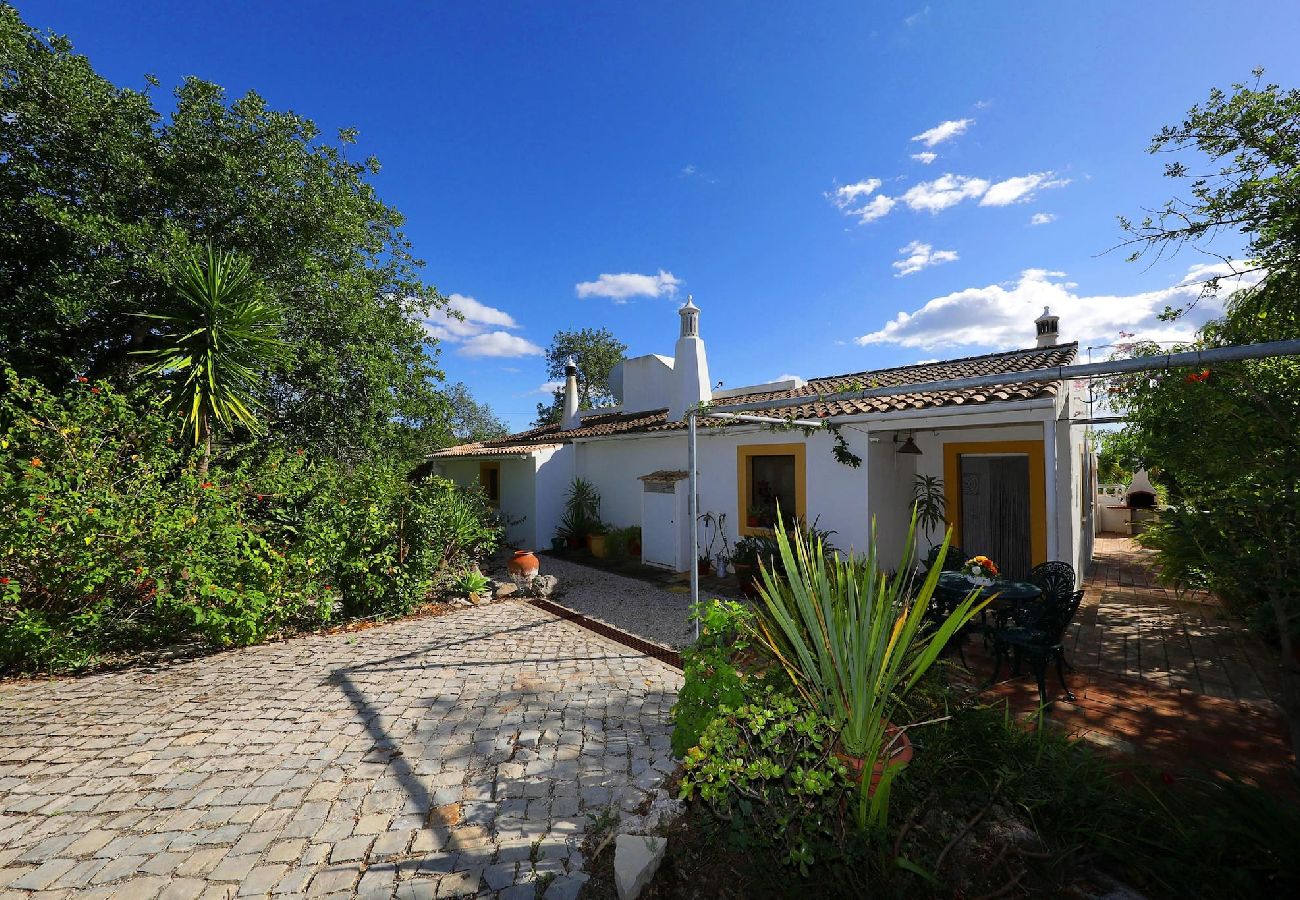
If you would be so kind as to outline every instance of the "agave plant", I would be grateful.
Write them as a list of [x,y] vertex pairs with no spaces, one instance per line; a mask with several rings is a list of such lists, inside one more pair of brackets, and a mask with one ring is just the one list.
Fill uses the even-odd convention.
[[[785,578],[763,563],[759,591],[762,601],[757,610],[757,636],[784,668],[803,699],[839,726],[843,752],[864,762],[868,773],[876,762],[886,760],[893,740],[889,731],[900,700],[932,666],[948,640],[982,608],[975,591],[934,627],[921,627],[940,572],[934,567],[915,591],[911,566],[904,565],[897,574],[887,574],[878,561],[873,521],[872,543],[866,557],[846,558],[825,552],[820,538],[809,539],[798,530],[777,529],[776,538]],[[858,813],[860,827],[881,828],[886,818],[890,783],[900,767],[885,765],[877,788],[870,788],[870,777],[863,778]],[[913,560],[916,518],[914,513],[908,532],[904,560]]]
[[170,381],[170,401],[183,417],[184,429],[204,450],[201,470],[207,471],[213,423],[229,428],[238,424],[256,432],[260,426],[257,400],[264,372],[283,354],[286,345],[278,339],[280,312],[262,297],[260,286],[246,259],[231,253],[219,253],[209,244],[204,253],[191,256],[180,270],[176,287],[177,310],[167,314],[139,314],[144,318],[155,320],[163,331],[156,348],[136,353],[149,360],[142,373],[161,375]]

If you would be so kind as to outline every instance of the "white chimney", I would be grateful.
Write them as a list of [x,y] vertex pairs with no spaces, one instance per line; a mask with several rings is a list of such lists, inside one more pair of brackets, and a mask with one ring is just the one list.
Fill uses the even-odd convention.
[[561,430],[570,430],[580,427],[577,379],[577,367],[573,358],[569,357],[566,361],[565,368],[565,387],[563,412],[561,424]]
[[694,305],[692,297],[688,295],[687,303],[678,311],[681,318],[680,335],[676,344],[673,366],[673,379],[676,383],[676,391],[669,408],[669,419],[675,421],[683,420],[688,410],[711,399],[711,386],[704,343],[699,334],[699,308]]
[[1059,317],[1051,314],[1049,308],[1045,306],[1042,315],[1035,320],[1036,332],[1036,347],[1041,348],[1054,346],[1058,343],[1059,331]]

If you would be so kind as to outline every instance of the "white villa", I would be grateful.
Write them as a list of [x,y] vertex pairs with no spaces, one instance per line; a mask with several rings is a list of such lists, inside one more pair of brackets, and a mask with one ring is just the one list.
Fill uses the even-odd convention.
[[432,470],[463,484],[480,483],[512,524],[508,542],[526,548],[548,547],[559,523],[568,489],[576,476],[592,482],[602,494],[601,519],[612,526],[641,526],[643,562],[685,572],[690,565],[686,411],[703,403],[721,404],[780,399],[790,403],[763,415],[830,421],[862,465],[855,468],[836,460],[832,433],[699,419],[698,456],[699,512],[725,513],[729,541],[764,529],[775,503],[836,534],[832,541],[843,550],[866,547],[874,518],[884,558],[901,556],[917,475],[941,477],[954,543],[969,554],[986,553],[1013,577],[1046,560],[1061,559],[1082,571],[1091,554],[1094,467],[1082,428],[1071,423],[1088,415],[1081,383],[1015,384],[993,389],[957,390],[827,402],[822,397],[860,387],[914,384],[973,375],[1007,373],[1069,365],[1078,345],[1058,343],[1058,320],[1046,310],[1035,322],[1036,347],[898,368],[713,390],[699,326],[700,311],[690,299],[680,310],[680,332],[674,356],[647,355],[624,360],[611,378],[619,406],[577,411],[577,368],[567,369],[565,416],[560,424],[439,451],[430,458]]

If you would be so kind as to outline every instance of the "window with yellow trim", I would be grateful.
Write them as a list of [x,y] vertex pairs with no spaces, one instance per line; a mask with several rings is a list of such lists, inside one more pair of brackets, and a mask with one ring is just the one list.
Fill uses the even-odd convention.
[[805,444],[761,444],[738,447],[738,529],[741,534],[756,534],[772,529],[776,521],[778,507],[782,517],[788,521],[806,518],[806,485]]
[[500,506],[500,462],[481,462],[480,467],[480,484],[490,503],[495,506]]

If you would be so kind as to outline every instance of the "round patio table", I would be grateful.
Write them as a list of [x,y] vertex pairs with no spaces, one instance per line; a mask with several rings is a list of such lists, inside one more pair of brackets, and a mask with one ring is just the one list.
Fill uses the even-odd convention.
[[1032,583],[1014,581],[998,578],[992,585],[984,586],[975,585],[959,572],[944,571],[940,575],[934,593],[946,609],[954,609],[973,589],[979,591],[980,598],[994,595],[987,609],[991,611],[1003,611],[1040,598],[1042,594],[1041,589]]

